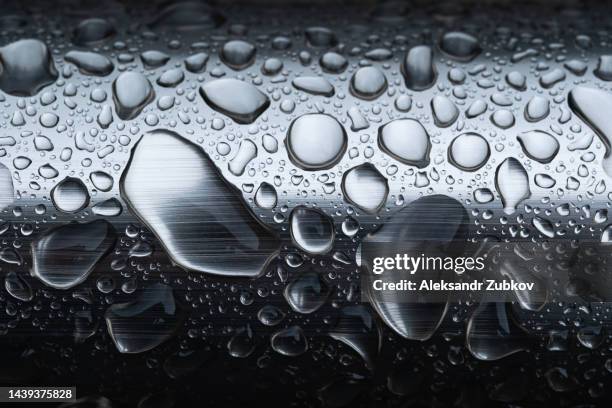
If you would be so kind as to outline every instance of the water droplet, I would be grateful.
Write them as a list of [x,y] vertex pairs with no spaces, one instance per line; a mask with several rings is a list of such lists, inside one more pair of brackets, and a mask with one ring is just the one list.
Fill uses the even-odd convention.
[[95,188],[101,191],[106,192],[111,190],[113,186],[114,182],[113,177],[107,173],[102,171],[95,171],[90,174],[90,179]]
[[442,127],[447,127],[453,124],[459,115],[459,111],[456,105],[447,97],[438,95],[434,97],[431,101],[431,107],[435,122],[437,126]]
[[310,254],[323,254],[329,252],[333,245],[333,239],[335,234],[333,224],[329,217],[319,210],[299,206],[292,211],[290,219],[291,235],[294,242],[300,249]]
[[466,133],[456,137],[450,144],[448,154],[450,162],[457,167],[465,171],[473,171],[477,170],[485,164],[489,157],[490,153],[490,148],[488,142],[481,135],[474,133]]
[[159,130],[143,136],[132,152],[130,163],[123,176],[121,189],[123,197],[132,212],[139,217],[160,240],[171,257],[178,265],[191,270],[226,276],[258,276],[276,253],[279,245],[275,237],[255,219],[245,206],[236,190],[225,183],[213,162],[202,152],[201,148],[183,139],[175,133]]
[[160,67],[166,64],[171,58],[165,53],[160,51],[154,50],[148,50],[143,52],[142,52],[140,56],[142,61],[144,65],[150,68],[155,68]]
[[473,313],[468,323],[466,338],[467,347],[474,357],[484,361],[494,361],[529,348],[524,331],[518,326],[517,326],[509,315],[509,304],[505,303],[483,302],[478,307]]
[[258,311],[257,315],[258,319],[263,325],[268,326],[276,326],[284,319],[285,315],[278,307],[271,305],[265,305]]
[[412,48],[408,51],[403,61],[401,68],[408,88],[417,91],[427,89],[434,85],[437,77],[437,73],[433,59],[433,51],[430,46],[420,45]]
[[455,31],[445,33],[441,38],[439,46],[442,51],[455,59],[462,61],[469,61],[475,58],[482,50],[476,37],[464,32]]
[[285,142],[290,159],[297,166],[306,170],[319,170],[331,168],[339,161],[346,151],[347,143],[347,136],[345,131],[341,124],[333,117],[325,114],[307,114],[299,117],[293,121],[289,129]]
[[252,65],[255,59],[256,49],[252,44],[242,40],[232,40],[225,43],[221,49],[220,54],[221,60],[232,69],[237,70],[242,70]]
[[547,163],[551,162],[559,150],[560,145],[556,138],[546,132],[537,130],[525,132],[517,136],[523,150],[528,157],[541,163]]
[[126,303],[116,303],[109,307],[105,314],[105,318],[108,332],[119,353],[141,353],[155,348],[171,337],[180,320],[177,311],[172,288],[158,282],[146,288],[142,291],[137,299]]
[[499,109],[494,112],[491,116],[491,122],[495,125],[502,129],[506,129],[511,127],[515,124],[515,119],[513,114],[510,110],[504,109]]
[[32,243],[32,275],[38,278],[46,285],[56,289],[69,289],[85,281],[96,265],[114,246],[116,234],[112,226],[104,220],[98,220],[87,223],[72,223],[49,230]]
[[501,197],[505,213],[510,214],[514,213],[518,204],[524,200],[530,197],[529,179],[526,171],[519,161],[512,157],[509,157],[500,164],[497,169],[495,182],[497,190]]
[[73,64],[83,73],[87,75],[101,76],[105,76],[113,72],[114,66],[110,59],[103,55],[98,53],[83,51],[73,51],[68,52],[64,57],[65,61]]
[[291,327],[278,331],[271,336],[271,345],[272,349],[282,355],[293,357],[303,354],[308,350],[308,341],[302,329],[298,326],[289,326]]
[[164,72],[157,80],[157,84],[163,87],[175,87],[184,80],[184,74],[181,68],[174,68],[176,69],[171,69]]
[[[417,199],[400,210],[376,231],[367,235],[361,242],[361,262],[362,272],[369,281],[365,288],[374,308],[385,323],[402,337],[413,340],[426,340],[432,336],[446,313],[447,303],[434,293],[419,293],[418,298],[410,300],[397,291],[375,291],[372,286],[372,279],[397,280],[399,275],[377,275],[373,273],[374,258],[383,257],[395,257],[397,253],[418,257],[424,253],[430,256],[451,256],[455,253],[465,257],[464,245],[456,245],[466,239],[469,223],[469,217],[464,207],[455,199],[441,195],[432,195]],[[453,279],[438,271],[420,270],[416,282],[422,279]]]
[[378,134],[378,140],[380,147],[383,151],[402,163],[419,167],[424,167],[428,165],[429,161],[429,154],[431,147],[429,136],[424,127],[417,121],[413,119],[396,119],[380,127]]
[[108,20],[101,18],[89,18],[80,22],[73,32],[73,42],[77,45],[89,45],[99,43],[107,40],[115,35],[116,31],[113,25]]
[[240,144],[238,151],[228,164],[228,168],[233,175],[237,176],[241,176],[244,172],[247,164],[257,156],[257,147],[254,142],[249,139],[244,139]]
[[113,93],[117,115],[123,120],[131,120],[137,117],[147,104],[148,105],[154,98],[155,94],[151,84],[145,76],[139,73],[133,72],[122,72],[116,79],[113,84]]
[[301,76],[296,78],[292,82],[293,86],[297,89],[314,95],[322,95],[328,97],[333,96],[335,91],[333,85],[326,79],[321,77],[313,76]]
[[535,95],[537,96],[532,97],[526,106],[525,111],[525,116],[528,121],[532,122],[536,122],[541,120],[547,117],[550,111],[549,100],[541,96]]
[[325,72],[337,74],[343,72],[346,68],[348,64],[347,59],[343,56],[335,52],[327,52],[322,55],[320,60],[320,64]]
[[351,92],[358,97],[367,100],[377,99],[387,88],[387,81],[385,76],[378,68],[372,67],[362,67],[356,71],[351,79]]
[[274,208],[277,204],[277,195],[276,191],[274,187],[268,183],[262,182],[259,187],[255,195],[255,202],[257,206],[263,209],[270,209]]
[[79,179],[68,177],[63,180],[56,185],[51,192],[52,201],[55,207],[62,212],[71,213],[79,212],[87,206],[89,202],[89,195],[85,186],[81,180]]
[[325,303],[331,292],[330,288],[317,272],[307,272],[302,274],[297,278],[289,283],[285,288],[284,293],[285,298],[293,310],[299,313],[307,314],[315,312]]
[[381,175],[374,165],[365,162],[364,164],[354,167],[346,172],[343,178],[342,185],[342,190],[346,200],[367,213],[373,214],[378,212],[382,207],[385,204],[389,190],[387,179]]
[[268,97],[253,85],[234,79],[219,79],[204,84],[200,89],[200,94],[211,108],[230,117],[236,122],[240,124],[248,124],[253,122],[269,107],[270,103]]
[[200,52],[190,56],[185,59],[185,68],[190,72],[194,73],[198,73],[203,72],[209,59],[209,55],[204,52]]
[[18,96],[31,96],[36,94],[44,87],[54,82],[57,78],[58,74],[50,52],[44,43],[35,39],[24,39],[8,44],[0,49],[0,59],[2,63],[2,68],[0,72],[0,89],[6,93]]

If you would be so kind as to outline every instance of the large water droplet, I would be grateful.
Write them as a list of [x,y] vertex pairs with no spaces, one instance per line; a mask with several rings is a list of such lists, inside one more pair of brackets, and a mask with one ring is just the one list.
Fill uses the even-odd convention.
[[67,177],[56,185],[51,192],[52,201],[55,207],[59,210],[68,213],[75,213],[80,211],[88,205],[89,201],[89,195],[86,187],[80,179]]
[[116,234],[112,226],[104,220],[99,220],[88,223],[72,223],[49,230],[32,243],[32,274],[48,286],[58,289],[69,289],[85,281],[96,265],[114,246]]
[[372,67],[362,67],[356,71],[351,80],[351,85],[350,89],[353,94],[360,98],[368,100],[376,99],[378,97],[387,89],[387,80],[385,76],[378,68]]
[[273,350],[283,355],[293,357],[303,354],[308,350],[308,341],[302,329],[298,326],[292,326],[274,333],[271,338],[271,346]]
[[115,35],[116,31],[113,25],[108,20],[101,18],[89,18],[80,22],[73,32],[73,40],[76,45],[89,45],[105,41]]
[[547,132],[536,130],[531,131],[525,132],[517,136],[518,139],[526,155],[532,159],[542,163],[547,163],[551,162],[559,150],[560,146],[558,140]]
[[582,86],[578,86],[571,90],[568,96],[568,103],[573,112],[576,114],[590,126],[600,138],[605,147],[605,154],[602,163],[604,170],[608,176],[612,176],[612,161],[611,157],[612,129],[612,122],[609,118],[609,112],[612,112],[612,95],[606,91]]
[[485,164],[489,157],[490,153],[490,148],[488,142],[481,135],[474,133],[466,133],[456,137],[450,144],[448,152],[449,160],[452,164],[461,169],[467,171],[473,171],[477,170]]
[[439,46],[442,51],[455,59],[462,61],[469,61],[473,59],[482,51],[477,38],[467,33],[456,31],[445,33],[441,38]]
[[215,165],[201,149],[172,132],[159,130],[144,135],[133,150],[130,162],[123,176],[121,186],[122,196],[130,208],[156,235],[174,261],[182,267],[196,271],[228,276],[257,276],[278,250],[278,241],[267,229],[263,227],[245,206],[237,190],[225,182]]
[[[407,298],[400,291],[377,291],[372,288],[373,279],[394,281],[404,276],[398,274],[386,275],[377,275],[373,273],[374,258],[394,257],[398,254],[419,257],[424,253],[428,256],[465,256],[464,242],[469,228],[469,217],[464,207],[455,199],[441,195],[433,195],[417,199],[392,216],[382,227],[364,238],[361,245],[361,265],[367,281],[365,290],[375,309],[386,324],[403,337],[415,340],[425,340],[431,337],[439,325],[447,310],[447,302],[438,294],[431,292],[421,292],[413,298]],[[453,279],[449,276],[442,276],[443,271],[419,270],[416,282],[422,279]],[[414,281],[416,275],[410,275]]]
[[319,210],[312,209],[300,206],[295,208],[292,212],[290,217],[291,235],[294,242],[299,248],[310,254],[323,254],[328,252],[332,248],[334,235],[335,235],[333,224],[329,217]]
[[58,74],[50,52],[44,43],[35,39],[22,39],[0,48],[0,62],[1,66],[0,75],[0,89],[9,94],[19,96],[33,96],[46,86],[54,82],[57,78]]
[[518,204],[524,200],[530,197],[529,179],[526,171],[519,161],[512,157],[509,157],[500,164],[497,169],[495,182],[497,190],[501,197],[504,208],[504,212],[508,214],[514,213]]
[[335,91],[333,85],[326,79],[321,77],[313,76],[301,76],[296,78],[292,82],[293,86],[297,89],[315,95],[322,95],[328,97],[333,96]]
[[144,75],[134,72],[124,72],[117,77],[113,84],[113,94],[117,115],[124,120],[130,120],[136,118],[144,108],[148,104],[154,99],[155,94],[150,82]]
[[64,57],[65,61],[73,64],[83,73],[87,75],[105,76],[113,72],[114,66],[110,59],[103,55],[98,53],[83,51],[74,51],[74,50],[67,53]]
[[331,291],[328,285],[317,272],[306,272],[291,282],[285,287],[284,294],[285,298],[294,311],[305,314],[312,313],[319,309],[326,301],[329,296]]
[[377,170],[375,166],[369,163],[364,164],[354,167],[346,172],[343,178],[342,185],[342,190],[347,201],[367,213],[374,214],[380,210],[386,201],[389,190],[387,179]]
[[221,60],[227,65],[233,69],[238,70],[244,69],[253,64],[255,59],[256,49],[251,43],[241,40],[232,40],[225,43],[221,49],[220,54]]
[[527,349],[529,345],[526,340],[524,331],[518,326],[517,326],[509,315],[509,304],[505,303],[484,302],[479,305],[470,318],[467,328],[466,340],[467,346],[471,353],[478,359],[488,361],[497,360],[518,352]]
[[456,105],[448,98],[444,96],[436,95],[431,101],[431,106],[432,112],[436,125],[440,127],[447,127],[453,124],[459,115],[459,111]]
[[270,104],[268,97],[255,86],[239,80],[233,79],[219,79],[204,84],[200,89],[200,94],[208,105],[213,109],[232,118],[234,121],[240,124],[248,124],[253,122],[267,109]]
[[118,351],[122,353],[140,353],[153,349],[171,337],[180,320],[177,313],[172,287],[158,283],[144,289],[136,300],[126,303],[117,303],[109,307],[106,312],[105,317],[108,332]]
[[399,119],[390,122],[380,127],[378,134],[378,141],[381,149],[386,153],[398,160],[406,164],[421,167],[427,166],[429,162],[429,154],[431,147],[429,136],[424,127],[417,121],[413,119]]
[[420,45],[412,48],[408,51],[403,61],[401,68],[403,74],[406,82],[406,86],[410,89],[418,91],[430,88],[435,82],[437,74],[433,59],[433,51],[430,46]]
[[286,147],[290,158],[295,165],[306,170],[319,170],[331,168],[340,160],[346,150],[347,144],[347,136],[345,131],[341,124],[333,117],[325,114],[307,114],[301,116],[292,122],[285,140]]

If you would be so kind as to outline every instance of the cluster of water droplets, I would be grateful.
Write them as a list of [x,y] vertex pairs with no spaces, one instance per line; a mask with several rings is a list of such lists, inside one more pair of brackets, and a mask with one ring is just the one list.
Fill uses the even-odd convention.
[[[555,330],[536,324],[532,313],[556,315],[560,296],[576,296],[595,301],[598,292],[569,271],[568,263],[589,264],[592,254],[579,252],[573,242],[612,243],[612,228],[608,221],[612,105],[612,56],[598,48],[596,34],[570,31],[550,35],[520,31],[513,22],[479,31],[470,25],[401,26],[382,8],[369,17],[378,24],[372,33],[357,22],[338,25],[336,21],[299,26],[271,17],[267,26],[244,15],[236,22],[209,8],[187,1],[141,16],[135,26],[121,13],[109,18],[75,19],[64,37],[30,27],[18,30],[3,21],[0,80],[1,125],[0,146],[1,269],[5,282],[3,334],[36,316],[35,330],[45,330],[61,317],[70,321],[76,342],[110,340],[119,353],[146,353],[178,336],[184,344],[220,335],[230,357],[247,358],[264,344],[281,357],[303,355],[323,336],[349,360],[363,361],[367,371],[375,366],[384,339],[427,341],[440,332],[460,331],[444,364],[461,365],[470,356],[488,362],[530,349],[534,336],[550,335],[549,350],[571,331],[585,349],[597,349],[604,316],[567,307]],[[539,287],[540,297],[515,292],[512,305],[479,299],[463,304],[397,305],[391,302],[364,304],[359,279],[368,258],[356,259],[361,242],[420,240],[429,235],[422,225],[429,225],[445,239],[483,243],[484,250],[510,244],[515,257],[495,259],[501,275],[556,283]],[[545,374],[554,392],[568,386],[567,373],[557,367]],[[392,373],[389,378],[389,391],[403,396],[402,386]],[[214,323],[219,316],[229,316],[237,323],[231,327]],[[263,368],[271,356],[267,350],[256,359]],[[549,255],[543,265],[537,250]]]

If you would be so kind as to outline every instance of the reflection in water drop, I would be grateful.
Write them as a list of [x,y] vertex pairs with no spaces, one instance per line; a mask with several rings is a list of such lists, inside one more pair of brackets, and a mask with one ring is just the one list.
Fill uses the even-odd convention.
[[0,89],[4,92],[12,95],[21,96],[31,96],[36,94],[44,87],[54,82],[57,78],[58,74],[50,52],[44,43],[35,39],[22,39],[0,48],[0,58],[1,62],[0,79]]
[[[464,207],[455,199],[441,195],[433,195],[420,198],[407,205],[394,215],[376,231],[367,235],[361,243],[361,266],[368,282],[365,290],[374,308],[385,323],[402,337],[415,340],[427,340],[433,335],[447,311],[447,302],[434,292],[419,293],[414,299],[406,299],[400,291],[377,291],[372,288],[374,279],[394,281],[404,276],[391,274],[377,275],[373,273],[374,258],[394,257],[399,254],[417,257],[424,253],[430,256],[466,256],[463,244],[467,235],[469,223],[469,217]],[[453,279],[442,272],[429,270],[420,270],[418,276],[414,279],[418,287],[420,280]]]
[[489,157],[490,153],[490,148],[488,142],[481,135],[474,133],[466,133],[456,137],[451,143],[448,150],[449,161],[457,167],[465,171],[476,171],[485,164]]
[[342,190],[347,201],[367,213],[373,214],[378,212],[385,204],[389,190],[387,179],[370,163],[365,163],[348,170],[344,175],[342,183]]
[[291,326],[273,334],[271,338],[271,345],[272,349],[280,354],[291,357],[294,357],[304,353],[308,350],[308,341],[302,329],[298,326]]
[[347,135],[342,125],[334,117],[324,114],[306,114],[293,121],[288,131],[285,142],[290,159],[299,167],[308,170],[318,170],[327,169],[335,165],[341,158],[346,150],[347,144]]
[[300,206],[295,208],[292,212],[290,218],[291,236],[296,245],[301,249],[310,254],[323,254],[329,252],[333,245],[333,241],[335,234],[333,224],[329,217],[319,210],[312,209]]
[[369,368],[373,368],[375,359],[379,354],[382,344],[381,329],[370,312],[370,310],[363,305],[354,305],[346,306],[340,310],[340,315],[336,324],[328,335],[336,340],[340,341],[352,348],[362,357]]
[[89,201],[89,195],[85,186],[81,180],[79,179],[68,177],[63,180],[56,185],[51,192],[52,201],[55,207],[59,210],[68,213],[75,213],[80,211],[88,205]]
[[178,324],[179,319],[172,289],[171,287],[158,282],[144,289],[136,300],[126,303],[116,303],[107,309],[105,316],[108,332],[118,351],[122,353],[140,353],[153,349],[171,337]]
[[434,85],[437,77],[437,71],[434,64],[433,55],[433,51],[430,46],[420,45],[412,48],[408,51],[401,66],[402,73],[404,76],[407,87],[412,90],[419,91],[429,88]]
[[160,130],[144,135],[132,151],[132,157],[121,181],[121,192],[131,211],[139,217],[161,241],[168,253],[177,264],[187,269],[225,276],[258,276],[265,266],[276,254],[279,244],[277,240],[267,229],[263,227],[245,206],[237,190],[226,183],[212,161],[202,152],[201,148],[183,139],[175,133]]
[[300,313],[307,314],[315,312],[325,303],[331,292],[330,288],[318,273],[314,272],[306,272],[285,286],[284,294],[285,298],[293,310]]
[[530,197],[529,179],[526,171],[519,161],[512,157],[509,157],[500,164],[496,171],[496,176],[495,180],[496,188],[501,197],[504,208],[504,212],[511,214],[515,212],[518,204]]
[[466,343],[468,348],[474,357],[486,361],[497,360],[529,348],[525,332],[515,324],[512,318],[509,314],[509,304],[496,302],[483,302],[479,306],[473,313],[468,322],[466,338]]
[[380,148],[386,153],[398,160],[406,164],[421,167],[427,166],[429,162],[429,154],[431,147],[429,136],[426,130],[418,121],[411,119],[398,119],[390,122],[380,127],[378,134],[378,140]]
[[456,59],[462,61],[469,61],[475,58],[482,50],[478,42],[477,38],[467,33],[456,31],[445,33],[442,37],[439,44],[440,48],[443,52]]
[[116,237],[113,227],[107,222],[102,219],[88,223],[72,223],[49,230],[32,243],[32,274],[48,286],[58,289],[69,289],[83,282],[93,270],[98,262],[113,248]]
[[200,94],[208,105],[213,109],[228,116],[237,123],[242,124],[248,124],[253,122],[267,109],[270,104],[268,97],[253,85],[236,79],[218,79],[204,84],[200,89]]
[[142,74],[135,72],[124,72],[117,77],[113,84],[113,94],[117,115],[123,120],[131,120],[137,117],[144,108],[147,105],[154,99],[155,93],[148,79]]
[[542,163],[547,163],[551,162],[559,150],[560,145],[555,137],[546,132],[537,130],[525,132],[517,136],[517,137],[526,155],[532,159]]

